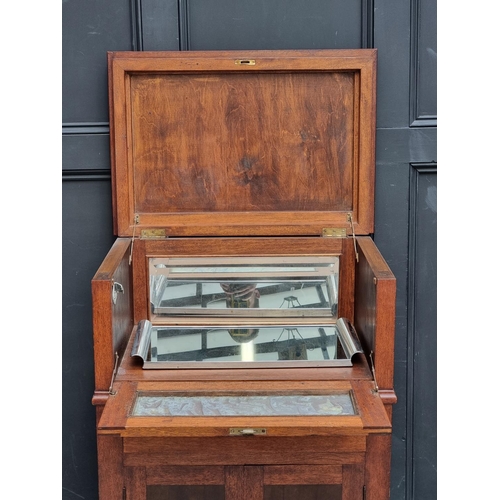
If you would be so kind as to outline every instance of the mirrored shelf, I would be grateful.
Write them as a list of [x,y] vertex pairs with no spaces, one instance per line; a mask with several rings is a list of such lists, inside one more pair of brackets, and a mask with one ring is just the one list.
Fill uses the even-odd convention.
[[340,318],[337,322],[329,324],[272,325],[247,324],[249,325],[190,326],[153,325],[149,320],[139,321],[131,355],[142,360],[144,369],[187,368],[203,368],[228,366],[237,367],[274,367],[299,366],[352,366],[352,356],[363,351],[354,330],[347,320]]
[[213,258],[151,258],[149,262],[149,278],[151,311],[154,316],[183,315],[225,316],[246,317],[255,316],[255,309],[259,309],[258,316],[271,317],[337,316],[338,294],[339,257],[335,256],[322,257],[235,257]]

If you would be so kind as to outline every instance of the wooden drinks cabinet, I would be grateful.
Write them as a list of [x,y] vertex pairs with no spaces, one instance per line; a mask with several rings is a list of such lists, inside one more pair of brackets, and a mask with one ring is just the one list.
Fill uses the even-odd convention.
[[236,500],[388,499],[389,493],[392,406],[396,401],[393,384],[396,279],[373,242],[374,214],[376,49],[299,51],[117,52],[108,53],[113,206],[116,240],[92,281],[95,369],[99,487],[101,500],[217,499]]

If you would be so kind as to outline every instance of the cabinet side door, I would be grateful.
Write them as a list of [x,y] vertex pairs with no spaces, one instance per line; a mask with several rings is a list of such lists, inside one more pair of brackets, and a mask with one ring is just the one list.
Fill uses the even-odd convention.
[[370,237],[358,237],[359,261],[356,266],[355,289],[355,307],[354,324],[368,357],[373,350],[373,359],[376,379],[382,399],[386,405],[394,404],[396,400],[393,387],[394,367],[394,337],[395,321],[396,281],[395,277]]
[[118,238],[115,242],[108,254],[96,273],[92,281],[93,324],[94,336],[95,392],[94,404],[104,404],[106,397],[98,393],[107,393],[110,387],[117,353],[121,359],[133,327],[132,305],[133,293],[132,289],[131,268],[129,264],[130,248],[130,239]]

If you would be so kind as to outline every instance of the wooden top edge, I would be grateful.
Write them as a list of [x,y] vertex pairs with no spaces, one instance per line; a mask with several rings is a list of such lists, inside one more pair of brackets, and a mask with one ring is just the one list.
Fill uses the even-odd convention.
[[358,58],[361,56],[372,58],[376,57],[377,51],[376,47],[369,49],[303,49],[297,50],[293,49],[281,50],[253,50],[249,49],[239,50],[185,51],[107,51],[108,57],[113,59],[120,58],[161,58],[166,56],[176,58],[196,58],[202,55],[210,54],[211,58],[240,55],[244,57],[252,55],[290,57],[314,57],[318,55],[334,57],[353,57]]
[[[140,72],[203,72],[209,70],[213,72],[270,72],[291,71],[297,72],[314,71],[348,71],[365,70],[374,71],[377,59],[377,49],[329,49],[307,50],[252,50],[211,51],[128,51],[108,52],[108,66],[116,67],[117,73]],[[250,65],[243,64],[235,65],[234,60],[242,60],[249,59],[257,62]]]
[[104,260],[99,267],[93,276],[92,281],[96,281],[111,280],[118,264],[120,263],[129,249],[131,242],[130,238],[117,237]]

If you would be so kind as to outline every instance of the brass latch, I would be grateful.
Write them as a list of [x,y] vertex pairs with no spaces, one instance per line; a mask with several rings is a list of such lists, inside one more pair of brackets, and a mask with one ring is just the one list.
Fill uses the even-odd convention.
[[229,433],[230,435],[247,436],[262,435],[266,435],[268,431],[264,428],[230,428]]
[[243,65],[254,66],[256,63],[256,61],[252,59],[238,59],[234,61],[236,65]]

